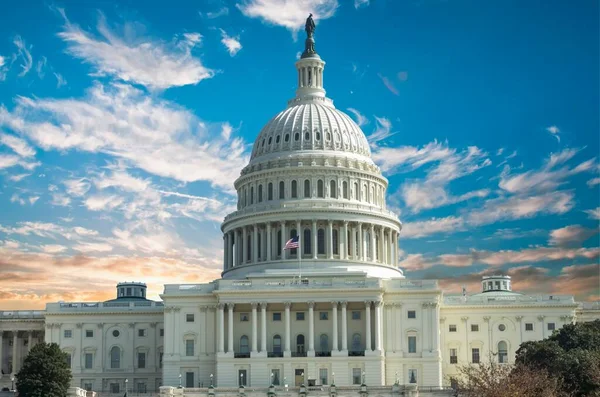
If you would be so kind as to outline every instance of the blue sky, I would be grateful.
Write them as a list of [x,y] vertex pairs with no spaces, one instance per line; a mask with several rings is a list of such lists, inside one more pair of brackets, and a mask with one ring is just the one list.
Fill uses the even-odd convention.
[[457,293],[462,285],[476,293],[481,275],[500,272],[512,274],[515,288],[525,292],[575,294],[579,299],[598,300],[600,295],[598,226],[600,217],[599,118],[599,43],[598,2],[581,0],[576,6],[563,1],[467,1],[453,0],[367,1],[305,0],[169,1],[85,1],[28,1],[4,7],[0,38],[0,308],[26,308],[54,300],[104,299],[113,296],[113,283],[127,279],[146,280],[155,297],[163,283],[208,281],[218,276],[222,258],[220,220],[236,205],[231,185],[250,156],[251,144],[263,125],[294,96],[296,77],[294,63],[303,47],[303,23],[310,11],[316,16],[316,49],[326,62],[324,86],[338,108],[352,114],[370,140],[374,159],[389,179],[388,205],[398,212],[405,227],[401,235],[402,265],[408,278],[439,278],[446,290]]

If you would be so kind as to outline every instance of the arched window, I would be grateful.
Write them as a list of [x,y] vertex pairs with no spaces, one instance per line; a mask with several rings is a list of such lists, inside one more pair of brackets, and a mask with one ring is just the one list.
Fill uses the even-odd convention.
[[323,180],[318,180],[317,193],[317,197],[322,198],[324,197],[324,185]]
[[373,187],[371,187],[370,192],[369,202],[372,203],[376,202],[374,200],[374,191]]
[[263,198],[263,189],[262,184],[258,186],[258,201],[259,203],[262,202]]
[[329,350],[328,335],[324,334],[321,334],[320,337],[320,348],[321,352],[328,352]]
[[500,341],[498,344],[498,362],[501,363],[508,363],[508,354],[507,343],[504,341]]
[[368,258],[371,252],[371,236],[370,232],[367,232],[366,235],[366,255]]
[[254,187],[252,186],[250,190],[250,204],[252,205],[254,202]]
[[273,200],[273,185],[274,184],[270,183],[268,185],[268,200]]
[[251,261],[251,248],[252,244],[251,235],[248,235],[247,238],[247,256],[246,260],[249,261]]
[[312,247],[311,246],[312,242],[311,235],[311,230],[309,229],[305,229],[303,233],[303,243],[302,241],[303,247],[303,254],[306,255],[310,255],[312,251]]
[[285,186],[284,181],[280,181],[279,184],[279,199],[284,199],[285,195]]
[[338,230],[334,229],[333,228],[332,235],[333,254],[337,255],[339,254],[338,237]]
[[282,351],[281,339],[280,335],[274,335],[273,338],[273,352],[276,353],[281,353]]
[[352,348],[351,350],[355,352],[361,350],[362,343],[361,342],[361,335],[357,333],[354,333],[352,337]]
[[342,194],[344,199],[348,199],[348,184],[345,180],[342,184],[342,188],[343,190]]
[[293,180],[291,184],[291,197],[293,198],[297,198],[297,181]]
[[354,194],[353,198],[357,200],[358,200],[360,196],[359,193],[359,184],[355,182],[354,185]]
[[330,197],[333,198],[337,198],[337,188],[336,181],[332,180],[330,182]]
[[305,339],[303,334],[298,334],[296,340],[296,349],[297,353],[304,353],[305,351]]
[[240,341],[239,352],[243,354],[245,354],[249,353],[249,340],[247,336],[246,335],[242,335],[244,336],[241,336]]
[[317,241],[318,245],[317,249],[317,253],[320,254],[325,254],[325,233],[324,229],[320,229],[318,230]]
[[[291,229],[290,232],[290,239],[291,239],[297,236],[297,230],[295,229]],[[298,250],[295,248],[294,248],[290,250],[290,254],[292,255],[296,255]]]
[[310,181],[311,180],[307,179],[304,182],[304,197],[306,198],[310,198],[311,196],[310,185]]
[[281,239],[282,231],[280,230],[278,230],[277,235],[277,249],[278,255],[281,255],[282,250],[282,246]]
[[361,201],[363,201],[363,202],[368,200],[367,198],[368,192],[368,188],[366,184],[364,184],[363,187],[361,194],[362,197]]
[[111,363],[111,368],[114,369],[119,369],[120,367],[120,362],[121,352],[119,347],[115,346],[113,347],[112,347],[110,351]]

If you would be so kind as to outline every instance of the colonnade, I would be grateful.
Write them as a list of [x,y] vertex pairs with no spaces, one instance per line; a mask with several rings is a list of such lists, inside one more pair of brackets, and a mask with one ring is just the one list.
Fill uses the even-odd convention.
[[[19,355],[21,352],[20,345],[22,345],[24,340],[27,340],[26,353],[28,353],[32,347],[34,334],[35,331],[22,331],[14,330],[8,331],[0,330],[0,367],[1,371],[0,374],[16,374],[20,369],[20,364],[21,358]],[[4,361],[4,353],[3,349],[4,343],[4,336],[12,337],[12,366],[10,361]],[[24,335],[20,338],[20,333]]]
[[[382,310],[384,304],[380,301],[365,301],[364,346],[364,352],[383,351],[383,317]],[[334,301],[329,303],[331,308],[332,316],[332,326],[331,333],[332,337],[331,350],[324,353],[337,353],[346,354],[357,347],[353,346],[349,348],[348,331],[348,317],[347,313],[348,301]],[[252,325],[250,350],[252,354],[260,354],[264,355],[269,354],[267,340],[267,309],[269,304],[265,302],[251,302],[252,309],[251,316]],[[221,303],[217,305],[218,311],[217,323],[218,353],[234,354],[234,303]],[[291,314],[292,302],[284,302],[284,311],[285,333],[283,339],[284,347],[282,352],[284,357],[292,357],[291,324]],[[315,329],[314,322],[315,302],[300,303],[308,306],[308,348],[305,355],[316,356],[315,343]],[[258,331],[259,309],[260,311],[260,345],[258,341],[259,335]],[[225,314],[228,318],[227,330],[225,326]],[[341,311],[341,321],[338,318],[338,307]],[[339,329],[341,323],[341,344],[339,338]],[[225,344],[226,332],[227,334],[227,350]],[[370,315],[373,309],[374,315]]]
[[312,220],[308,222],[302,221],[283,221],[276,223],[269,222],[240,227],[224,233],[224,270],[237,266],[277,260],[297,260],[297,250],[283,251],[286,242],[301,231],[299,242],[303,260],[332,259],[377,263],[398,267],[398,244],[399,232],[395,229],[370,223],[342,221],[342,222]]

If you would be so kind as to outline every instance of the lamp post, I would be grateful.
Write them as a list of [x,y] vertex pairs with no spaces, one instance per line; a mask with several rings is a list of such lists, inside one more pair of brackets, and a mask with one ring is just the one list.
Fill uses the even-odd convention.
[[335,385],[335,372],[332,372],[332,385]]
[[273,386],[273,376],[274,376],[273,372],[271,372],[270,377],[270,386]]
[[182,388],[182,377],[181,372],[178,377],[179,377],[179,388]]
[[11,376],[11,390],[14,390],[14,380],[15,380],[14,376]]
[[128,380],[126,377],[125,382],[125,396],[127,396],[128,388]]
[[214,387],[213,380],[213,375],[211,372],[210,377],[210,386],[211,388]]
[[366,375],[365,371],[364,370],[362,373],[362,383],[363,385],[367,383],[365,383]]
[[240,385],[238,386],[243,387],[244,385],[244,375],[242,372],[240,375]]

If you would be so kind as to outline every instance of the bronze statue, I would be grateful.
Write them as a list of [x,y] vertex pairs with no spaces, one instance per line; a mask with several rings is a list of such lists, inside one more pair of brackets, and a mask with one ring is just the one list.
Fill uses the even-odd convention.
[[310,13],[309,16],[306,21],[305,26],[305,30],[307,34],[307,35],[310,39],[313,35],[315,29],[315,25],[314,21],[312,17],[312,13]]

